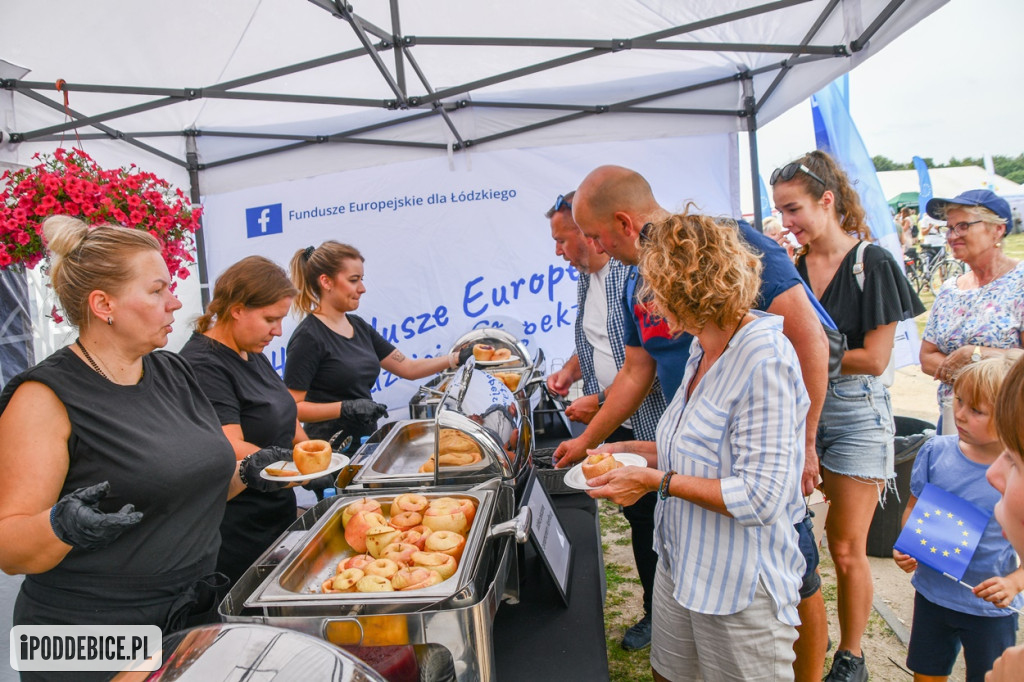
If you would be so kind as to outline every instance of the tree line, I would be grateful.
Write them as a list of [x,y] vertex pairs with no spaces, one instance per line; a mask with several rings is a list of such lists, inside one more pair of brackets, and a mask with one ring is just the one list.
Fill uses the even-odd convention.
[[[1014,157],[996,155],[992,157],[994,170],[996,174],[1018,184],[1024,184],[1024,153]],[[922,157],[929,169],[968,166],[975,166],[984,167],[984,158],[967,157],[960,159],[953,157],[946,163],[937,163],[930,157]],[[914,170],[913,162],[900,163],[881,155],[872,157],[877,172],[896,170]]]

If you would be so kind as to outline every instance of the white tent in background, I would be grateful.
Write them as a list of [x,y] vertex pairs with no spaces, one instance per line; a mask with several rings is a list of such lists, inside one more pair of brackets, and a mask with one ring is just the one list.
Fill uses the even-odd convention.
[[[1014,195],[1024,193],[1024,187],[1001,176],[990,176],[983,167],[974,166],[928,169],[933,188],[933,196],[942,197],[953,197],[967,190],[988,188],[989,182],[994,182],[993,191],[1001,195]],[[916,170],[879,171],[878,176],[885,197],[890,198],[904,192],[919,192],[919,178]]]

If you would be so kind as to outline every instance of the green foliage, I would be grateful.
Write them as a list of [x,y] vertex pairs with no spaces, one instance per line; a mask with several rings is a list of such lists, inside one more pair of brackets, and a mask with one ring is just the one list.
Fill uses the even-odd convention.
[[901,164],[881,155],[872,157],[872,158],[876,171],[879,172],[897,170],[907,170],[913,168],[913,164]]
[[[1024,154],[1020,154],[1014,157],[999,155],[993,156],[993,168],[996,174],[1018,184],[1024,184]],[[932,157],[922,157],[928,168],[938,168],[972,166],[984,167],[984,159],[980,157],[951,158],[945,163],[936,163]],[[872,157],[877,172],[896,170],[913,170],[913,162],[901,163],[881,155]]]

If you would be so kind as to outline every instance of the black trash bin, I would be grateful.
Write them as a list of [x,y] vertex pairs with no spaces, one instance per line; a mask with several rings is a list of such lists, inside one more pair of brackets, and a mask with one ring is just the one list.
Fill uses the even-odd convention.
[[[916,454],[927,438],[934,434],[935,425],[924,420],[901,416],[895,416],[895,480],[898,499],[890,493],[887,497],[885,507],[877,505],[871,524],[867,541],[867,554],[876,557],[891,557],[894,544],[902,528],[902,517],[910,495],[910,481]],[[924,435],[925,430],[930,430],[928,436]]]

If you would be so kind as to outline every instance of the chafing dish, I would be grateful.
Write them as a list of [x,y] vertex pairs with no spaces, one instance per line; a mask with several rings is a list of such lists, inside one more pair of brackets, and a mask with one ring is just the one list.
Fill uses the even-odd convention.
[[[515,374],[520,377],[517,387],[512,391],[524,413],[528,414],[539,404],[540,394],[538,387],[544,382],[544,352],[539,348],[532,360],[526,346],[512,335],[502,329],[483,328],[474,330],[462,336],[451,348],[449,352],[457,352],[463,348],[480,343],[490,345],[498,349],[507,348],[512,352],[511,361],[497,365],[473,364],[475,369],[491,375],[500,374]],[[458,369],[443,372],[433,377],[414,394],[409,403],[410,415],[412,419],[429,419],[435,417],[437,406],[443,397],[451,379],[458,373]]]
[[[458,680],[485,680],[495,678],[491,625],[501,599],[518,600],[515,542],[526,542],[531,518],[528,506],[513,517],[514,503],[511,489],[496,478],[477,486],[366,491],[325,499],[307,512],[241,577],[219,607],[221,619],[230,622],[255,622],[301,631],[341,645],[439,644],[451,652]],[[327,594],[310,591],[332,573],[339,558],[349,550],[340,531],[340,511],[360,496],[370,496],[386,505],[401,492],[416,492],[428,496],[468,496],[478,501],[478,508],[457,573],[442,583],[422,590],[383,593]]]
[[[388,424],[372,436],[353,457],[352,467],[357,470],[351,484],[369,487],[404,485],[437,485],[480,482],[498,478],[518,489],[528,468],[533,444],[532,423],[524,414],[521,403],[500,380],[476,368],[471,360],[450,377],[443,393],[436,403],[435,416],[431,419],[398,421]],[[441,429],[455,429],[470,437],[480,449],[481,460],[473,465],[435,467],[435,471],[421,473],[420,468],[438,449]]]

